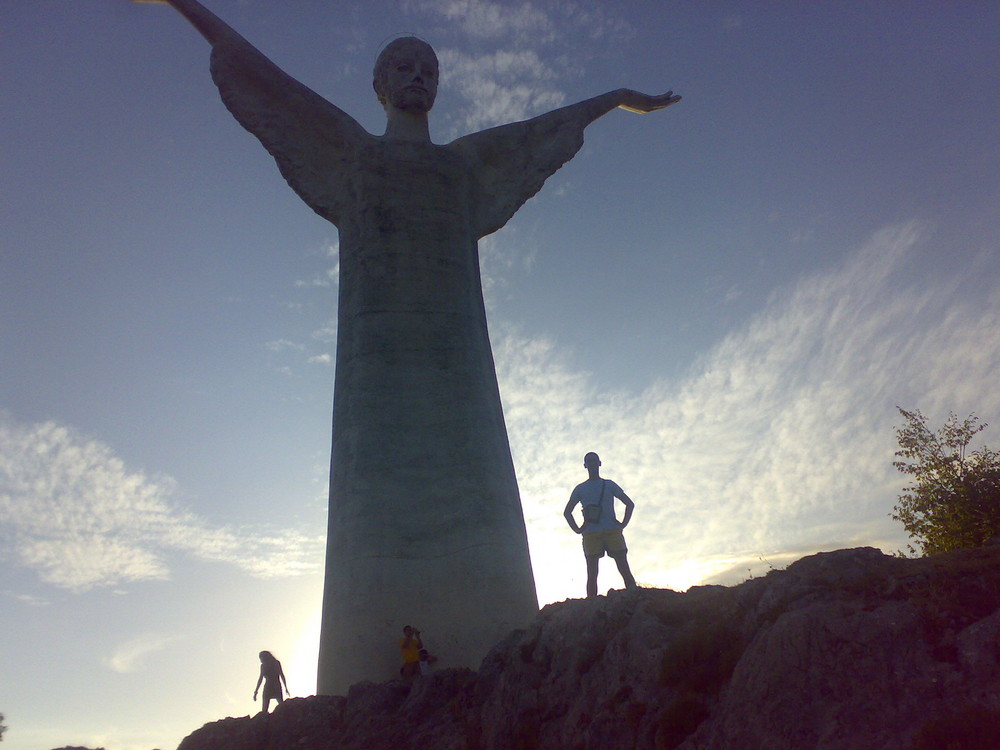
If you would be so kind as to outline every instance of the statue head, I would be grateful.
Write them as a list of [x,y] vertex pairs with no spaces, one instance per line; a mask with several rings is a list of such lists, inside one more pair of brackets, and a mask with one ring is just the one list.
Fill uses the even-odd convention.
[[438,83],[438,60],[431,46],[419,38],[410,36],[395,39],[385,46],[376,60],[373,72],[373,87],[381,104],[385,107],[391,106],[403,110],[426,113],[432,108],[436,95]]

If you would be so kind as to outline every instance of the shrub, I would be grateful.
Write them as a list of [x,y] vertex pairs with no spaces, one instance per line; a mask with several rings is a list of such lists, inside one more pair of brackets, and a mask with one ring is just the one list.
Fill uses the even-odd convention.
[[892,515],[893,519],[901,522],[924,554],[934,554],[962,548],[981,547],[1000,534],[1000,454],[985,447],[970,453],[967,448],[973,437],[987,427],[973,414],[961,422],[953,412],[939,430],[933,432],[927,427],[926,418],[918,411],[900,410],[908,424],[896,430],[900,448],[895,454],[899,459],[892,464],[901,472],[912,476],[912,484],[904,488]]

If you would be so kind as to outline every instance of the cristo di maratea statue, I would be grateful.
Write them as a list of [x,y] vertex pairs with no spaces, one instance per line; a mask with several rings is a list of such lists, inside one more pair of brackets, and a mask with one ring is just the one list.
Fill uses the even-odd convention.
[[395,39],[377,57],[373,85],[388,119],[384,135],[371,135],[346,113],[289,76],[196,0],[167,0],[212,44],[211,73],[227,108],[269,151],[289,185],[314,211],[337,226],[340,238],[340,282],[326,570],[318,676],[319,694],[343,693],[356,680],[386,680],[398,674],[403,625],[416,624],[441,665],[477,667],[489,648],[512,629],[527,624],[538,609],[522,512],[500,401],[483,302],[477,240],[500,229],[582,145],[585,126],[617,107],[640,113],[665,108],[681,99],[670,92],[655,97],[622,88],[527,120],[464,136],[444,146],[431,143],[427,120],[438,86],[438,63],[432,47],[415,37]]

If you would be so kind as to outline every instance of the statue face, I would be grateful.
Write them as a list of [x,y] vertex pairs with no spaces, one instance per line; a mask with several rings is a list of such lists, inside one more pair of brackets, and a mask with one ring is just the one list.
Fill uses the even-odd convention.
[[438,82],[438,63],[432,49],[426,44],[415,39],[411,41],[407,39],[398,44],[380,60],[374,84],[380,100],[385,105],[389,105],[402,110],[427,113],[432,107],[436,96]]

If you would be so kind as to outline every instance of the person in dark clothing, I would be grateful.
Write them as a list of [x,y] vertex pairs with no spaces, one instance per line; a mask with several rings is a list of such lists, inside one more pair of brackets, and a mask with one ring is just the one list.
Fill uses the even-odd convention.
[[279,704],[283,702],[282,682],[284,685],[284,691],[288,692],[287,683],[280,662],[268,651],[260,651],[259,658],[261,663],[260,674],[253,696],[255,702],[262,682],[265,684],[262,697],[264,713],[268,713],[270,701],[274,699]]

